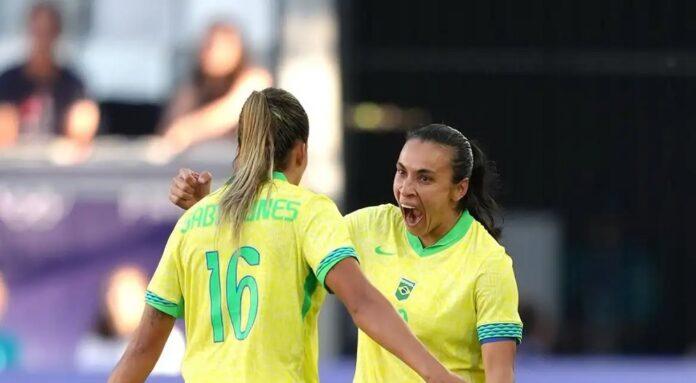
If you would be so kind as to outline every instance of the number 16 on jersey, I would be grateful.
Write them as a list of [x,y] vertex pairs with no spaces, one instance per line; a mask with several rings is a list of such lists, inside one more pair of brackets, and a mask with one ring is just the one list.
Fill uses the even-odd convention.
[[[238,265],[240,258],[250,266],[258,266],[260,262],[260,254],[254,247],[244,246],[234,252],[229,261],[225,278],[226,292],[226,306],[236,340],[243,340],[247,338],[253,327],[258,311],[258,286],[254,276],[246,275],[239,279],[237,275]],[[221,274],[218,251],[209,251],[205,253],[207,268],[210,272],[209,286],[211,314],[211,321],[213,329],[213,339],[215,343],[223,342],[225,338],[221,286]],[[242,300],[245,290],[248,290],[250,303],[245,325],[242,329]]]

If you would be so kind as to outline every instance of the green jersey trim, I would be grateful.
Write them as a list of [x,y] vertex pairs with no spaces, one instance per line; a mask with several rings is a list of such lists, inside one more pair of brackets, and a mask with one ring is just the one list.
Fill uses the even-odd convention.
[[353,247],[340,247],[330,252],[319,264],[315,273],[317,278],[321,285],[328,289],[325,284],[325,278],[329,271],[339,262],[346,258],[352,257],[358,260],[357,253]]
[[432,255],[442,251],[450,247],[456,243],[466,235],[474,219],[466,209],[461,215],[456,224],[439,240],[434,244],[425,248],[418,237],[412,234],[407,229],[406,234],[409,243],[411,247],[419,256],[424,257]]
[[[287,178],[284,174],[284,173],[277,171],[275,171],[274,170],[272,179],[275,180],[280,180],[288,182]],[[234,176],[231,176],[225,183],[225,185],[229,185],[232,181],[234,178]]]
[[286,176],[282,172],[274,171],[273,174],[273,180],[277,180],[288,181]]
[[483,342],[487,339],[492,338],[514,338],[519,344],[522,339],[522,333],[523,325],[516,323],[492,323],[483,325],[477,327],[477,333],[479,342]]
[[316,276],[310,270],[305,280],[304,287],[304,295],[302,309],[302,318],[304,319],[311,308],[312,300],[312,296],[316,290],[318,283]]
[[160,297],[151,291],[147,290],[145,299],[146,303],[158,310],[163,312],[175,318],[179,318],[183,316],[183,300],[181,304],[177,304]]

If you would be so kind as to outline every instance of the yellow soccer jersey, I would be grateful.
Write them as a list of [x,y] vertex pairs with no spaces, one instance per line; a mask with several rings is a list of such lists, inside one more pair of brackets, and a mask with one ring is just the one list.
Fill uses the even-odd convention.
[[[224,187],[204,198],[181,217],[169,239],[158,267],[148,287],[146,299],[148,304],[171,315],[185,318],[187,347],[182,367],[182,375],[187,382],[318,382],[317,316],[326,293],[323,287],[325,276],[336,263],[347,257],[356,257],[345,222],[333,202],[329,199],[288,183],[282,173],[274,173],[274,180],[262,189],[242,228],[241,243],[234,243],[229,223],[218,224],[218,206]],[[270,199],[267,192],[272,187]]]
[[[356,211],[346,217],[351,235],[356,244],[362,268],[370,281],[386,296],[408,324],[411,329],[426,346],[447,368],[471,383],[485,382],[480,344],[502,338],[513,338],[520,342],[522,334],[522,325],[518,312],[518,295],[511,259],[504,250],[468,212],[464,213],[450,232],[432,246],[423,248],[419,239],[408,232],[403,222],[399,208],[393,205],[382,205]],[[398,382],[422,382],[421,378],[406,365],[382,348],[365,334],[359,332],[357,362],[354,382],[365,383]]]

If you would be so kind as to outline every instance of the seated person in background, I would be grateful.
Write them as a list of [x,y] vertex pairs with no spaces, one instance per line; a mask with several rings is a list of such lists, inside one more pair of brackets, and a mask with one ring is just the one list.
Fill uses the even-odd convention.
[[222,136],[236,128],[242,105],[253,90],[261,90],[271,85],[272,81],[271,75],[264,69],[250,66],[239,31],[228,23],[215,23],[208,30],[199,51],[197,63],[191,79],[177,90],[166,109],[160,124],[159,131],[163,136],[163,140],[155,145],[156,155],[167,158],[180,153],[193,144]]
[[[148,280],[147,276],[139,267],[131,265],[122,265],[112,271],[105,287],[99,312],[94,326],[89,333],[81,338],[78,344],[75,357],[75,362],[79,371],[96,373],[111,371],[121,357],[130,339],[137,327],[145,306],[145,296]],[[163,350],[161,358],[153,370],[153,374],[168,375],[178,375],[185,350],[185,341],[183,333],[175,326]]]
[[91,141],[96,132],[99,120],[99,112],[96,103],[86,99],[83,85],[79,78],[69,70],[58,65],[55,60],[53,51],[61,31],[61,20],[58,10],[49,3],[39,3],[30,10],[28,24],[30,41],[29,56],[26,61],[9,69],[0,75],[0,147],[13,145],[21,136],[64,135],[78,155],[87,153]]

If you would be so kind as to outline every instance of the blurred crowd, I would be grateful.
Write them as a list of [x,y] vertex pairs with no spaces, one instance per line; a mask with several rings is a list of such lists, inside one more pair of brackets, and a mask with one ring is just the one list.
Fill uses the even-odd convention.
[[[80,75],[71,68],[63,66],[57,61],[55,51],[62,29],[62,19],[58,8],[52,2],[38,2],[27,13],[26,28],[28,45],[27,54],[18,64],[0,70],[0,150],[25,142],[35,142],[48,139],[57,141],[66,157],[62,161],[68,163],[78,163],[90,158],[94,136],[98,134],[101,121],[99,100],[92,99],[86,90],[90,88]],[[151,128],[159,138],[151,142],[147,157],[156,162],[165,162],[196,143],[228,135],[234,132],[241,107],[248,94],[253,90],[266,88],[273,83],[268,71],[251,63],[245,49],[240,31],[230,23],[219,21],[210,26],[201,42],[192,72],[176,89],[165,106],[156,127]]]
[[[92,327],[79,341],[75,353],[75,365],[79,371],[97,373],[111,371],[121,357],[127,346],[129,340],[136,329],[145,306],[144,298],[149,277],[138,265],[119,265],[112,271],[103,289],[101,302]],[[180,365],[184,355],[185,347],[185,338],[181,328],[175,327],[166,343],[159,361],[153,370],[153,374],[172,375],[178,375]]]
[[[142,268],[133,264],[125,264],[114,267],[101,289],[99,307],[94,316],[92,327],[80,339],[75,349],[74,366],[78,371],[89,373],[104,373],[112,370],[123,353],[140,320],[145,305],[144,298],[149,277]],[[0,272],[0,371],[22,367],[22,352],[21,343],[16,335],[2,328],[3,315],[11,296],[2,274]],[[154,375],[178,375],[185,350],[185,337],[182,329],[175,327],[165,345],[161,358],[153,371]]]
[[[77,71],[60,63],[55,52],[64,26],[60,9],[54,2],[33,2],[26,14],[27,54],[13,65],[0,69],[0,153],[22,144],[49,144],[59,147],[63,164],[77,164],[88,160],[93,152],[94,142],[104,123],[99,100],[89,95],[89,86]],[[149,141],[147,157],[154,162],[165,162],[200,142],[225,137],[233,137],[242,105],[250,93],[272,85],[271,74],[265,69],[253,64],[245,48],[241,32],[233,23],[215,20],[207,29],[192,60],[192,69],[162,107],[158,123],[142,134],[153,133],[157,136]],[[91,328],[79,341],[75,349],[74,362],[76,368],[82,372],[99,373],[110,371],[121,356],[140,319],[144,306],[144,297],[149,275],[137,265],[125,264],[113,269],[101,291],[101,300]],[[22,347],[17,335],[3,330],[2,319],[11,296],[0,272],[0,371],[20,367],[22,363]],[[153,374],[177,375],[185,347],[183,331],[175,327]]]

